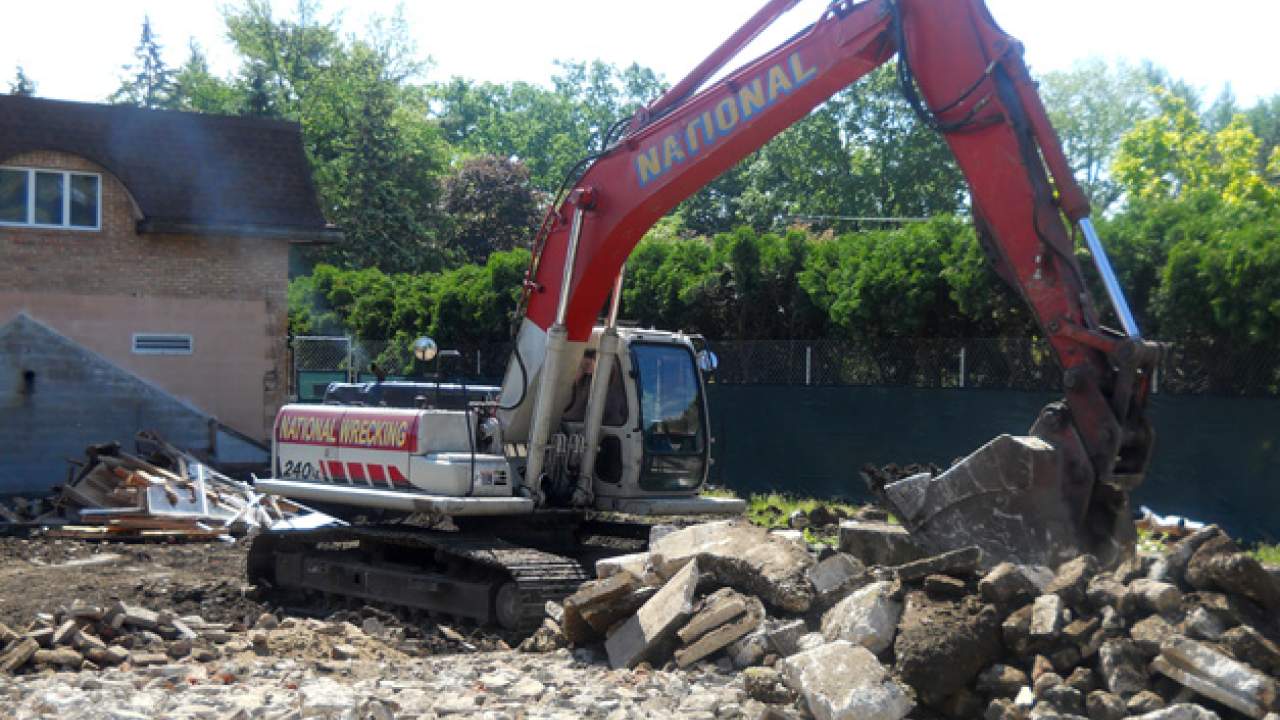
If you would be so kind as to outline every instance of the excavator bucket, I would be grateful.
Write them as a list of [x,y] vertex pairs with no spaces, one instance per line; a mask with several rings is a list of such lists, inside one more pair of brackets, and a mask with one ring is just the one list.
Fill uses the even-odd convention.
[[971,546],[981,547],[984,567],[989,568],[1003,561],[1052,567],[1083,553],[1091,553],[1107,565],[1115,562],[1132,550],[1132,523],[1126,507],[1105,512],[1100,527],[1097,506],[1092,497],[1092,482],[1074,469],[1065,452],[1039,437],[1001,435],[935,478],[924,472],[883,486],[880,494],[920,546],[933,553]]

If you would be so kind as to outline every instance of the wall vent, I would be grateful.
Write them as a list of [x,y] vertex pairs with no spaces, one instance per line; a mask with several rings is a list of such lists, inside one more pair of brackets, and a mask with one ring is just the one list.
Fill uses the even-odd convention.
[[193,336],[188,334],[173,334],[135,333],[132,337],[132,350],[134,354],[161,355],[191,355],[193,351]]

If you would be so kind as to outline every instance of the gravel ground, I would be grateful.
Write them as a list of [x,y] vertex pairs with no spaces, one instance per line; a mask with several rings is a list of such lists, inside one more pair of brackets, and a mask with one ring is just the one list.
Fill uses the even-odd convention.
[[[37,613],[51,613],[76,601],[107,607],[115,600],[230,625],[231,641],[207,648],[214,657],[199,663],[190,657],[159,665],[72,672],[27,669],[17,676],[0,675],[0,718],[154,718],[232,720],[292,718],[578,718],[713,718],[758,717],[765,707],[745,697],[741,676],[726,666],[708,663],[680,672],[610,670],[606,658],[588,649],[537,654],[506,650],[504,641],[477,628],[407,625],[374,608],[354,608],[320,619],[298,615],[257,598],[242,578],[246,542],[175,545],[94,544],[71,540],[0,538],[0,622],[21,633],[32,626]],[[274,621],[265,629],[257,619],[268,612]]]

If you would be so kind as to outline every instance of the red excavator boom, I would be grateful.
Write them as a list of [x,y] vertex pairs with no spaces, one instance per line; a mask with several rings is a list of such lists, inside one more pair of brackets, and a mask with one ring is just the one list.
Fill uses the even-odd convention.
[[[938,479],[920,478],[883,489],[885,497],[922,542],[938,548],[977,543],[992,557],[1045,563],[1085,550],[1108,560],[1121,556],[1133,540],[1127,497],[1146,472],[1153,436],[1144,414],[1152,366],[1159,360],[1160,346],[1141,340],[1088,218],[1089,204],[1074,178],[1022,58],[1021,45],[997,26],[982,0],[876,0],[832,3],[815,23],[788,42],[704,88],[705,83],[761,31],[795,4],[795,0],[773,0],[672,90],[639,113],[590,163],[542,224],[527,284],[527,307],[518,343],[520,370],[510,369],[503,392],[510,426],[529,430],[529,482],[538,482],[540,454],[557,410],[544,400],[585,340],[635,244],[660,217],[840,90],[896,56],[902,89],[923,120],[942,133],[971,187],[973,221],[994,268],[1028,303],[1061,368],[1066,399],[1045,409],[1027,438],[999,439]],[[1102,328],[1074,254],[1076,229],[1087,239],[1125,333]],[[535,386],[534,404],[514,402]]]

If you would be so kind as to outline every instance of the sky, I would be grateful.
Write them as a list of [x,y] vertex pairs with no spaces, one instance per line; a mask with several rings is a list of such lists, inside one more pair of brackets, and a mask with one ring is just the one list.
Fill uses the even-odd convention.
[[[642,3],[569,0],[321,0],[325,13],[341,13],[344,30],[362,32],[372,15],[390,15],[400,6],[421,54],[433,60],[426,81],[458,75],[478,80],[548,82],[556,59],[601,60],[621,64],[636,62],[659,71],[670,83],[678,80],[749,16],[764,0],[646,0]],[[1190,0],[986,0],[1000,26],[1023,42],[1033,72],[1066,69],[1089,56],[1138,62],[1147,58],[1194,85],[1211,101],[1228,83],[1242,106],[1280,92],[1280,43],[1274,34],[1280,25],[1280,3],[1275,0],[1218,0],[1210,5]],[[224,37],[219,0],[0,0],[4,29],[0,46],[0,85],[7,86],[18,64],[38,83],[39,96],[100,102],[118,86],[124,65],[131,61],[144,15],[149,15],[172,66],[185,60],[189,38],[199,43],[220,76],[235,71],[234,55]],[[754,55],[775,46],[820,15],[828,0],[803,0],[748,51]],[[289,14],[294,0],[273,0],[278,13]]]

